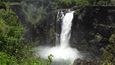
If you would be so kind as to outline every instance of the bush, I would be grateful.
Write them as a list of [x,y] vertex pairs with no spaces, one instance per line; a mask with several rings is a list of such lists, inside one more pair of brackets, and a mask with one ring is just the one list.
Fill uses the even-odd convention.
[[3,52],[0,52],[0,65],[18,65],[15,57],[13,57]]
[[[51,63],[51,58],[49,62],[49,60],[44,60],[39,58],[33,57],[33,55],[31,51],[30,50],[32,49],[32,45],[28,44],[30,43],[26,44],[23,39],[24,31],[25,30],[21,23],[20,22],[18,17],[15,12],[13,12],[10,8],[8,9],[0,9],[0,65],[50,65]],[[7,4],[6,2],[5,4]]]
[[23,27],[19,21],[17,16],[13,11],[9,10],[8,11],[4,10],[0,10],[0,15],[1,13],[0,18],[0,43],[1,41],[0,46],[0,51],[6,52],[7,53],[11,55],[15,55],[15,52],[16,54],[18,49],[19,51],[19,46],[20,48],[22,43],[23,45],[22,41],[23,35],[23,29],[24,31]]

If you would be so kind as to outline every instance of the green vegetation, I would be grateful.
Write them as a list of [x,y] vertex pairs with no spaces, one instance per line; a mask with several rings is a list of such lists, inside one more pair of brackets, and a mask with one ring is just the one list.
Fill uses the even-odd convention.
[[76,4],[74,5],[81,6],[88,6],[101,5],[110,5],[111,3],[111,1],[109,0],[63,0],[63,2],[67,5]]
[[15,12],[13,12],[10,8],[6,8],[9,6],[7,6],[8,4],[4,2],[3,4],[2,2],[0,3],[2,7],[3,6],[7,9],[2,8],[4,9],[0,9],[0,65],[50,65],[51,61],[50,62],[49,64],[49,60],[50,60],[52,59],[46,60],[44,60],[39,58],[35,58],[30,50],[32,49],[31,46],[24,42],[24,38],[23,37],[25,29],[24,28],[20,22],[20,21],[18,17]]
[[[33,41],[31,42],[25,42],[24,36],[24,32],[26,31],[24,27],[20,22],[21,22],[18,17],[16,13],[10,9],[10,1],[4,0],[0,0],[0,6],[2,6],[2,8],[0,10],[0,65],[50,65],[52,61],[52,55],[50,56],[48,56],[48,60],[42,60],[44,59],[34,57],[31,50],[32,49],[32,45],[28,43],[33,43]],[[53,1],[51,0],[51,3],[49,3],[57,6],[55,8],[61,7],[61,6],[66,8],[68,6],[72,7],[77,6],[81,8],[87,6],[109,6],[113,4],[111,1],[112,0],[65,0]],[[101,61],[102,59],[101,65],[114,65],[115,63],[115,34],[115,30],[107,41],[108,40],[109,40],[109,44],[106,47],[102,48],[101,47],[102,54]],[[39,7],[39,9],[35,11],[35,14],[31,13],[31,11],[32,9],[27,8],[24,12],[26,16],[28,22],[29,22],[34,26],[34,25],[37,26],[39,24],[40,26],[41,22],[41,19],[45,19],[45,15],[48,13],[45,11],[44,12],[44,7]],[[98,42],[103,39],[102,35],[97,33],[96,35],[95,33],[95,40]],[[34,6],[30,6],[30,8],[34,8]],[[17,0],[17,2],[19,2],[22,0]],[[27,6],[27,5],[29,6],[28,4],[24,4]],[[32,22],[29,21],[32,20]],[[33,28],[37,28],[35,27],[33,27]],[[49,33],[52,34],[52,33],[53,32]],[[15,0],[10,0],[13,1]],[[38,23],[40,22],[40,24]],[[31,15],[33,16],[30,16]],[[32,30],[33,32],[33,29]]]
[[3,52],[0,52],[0,65],[17,65],[17,59],[14,57],[7,54]]

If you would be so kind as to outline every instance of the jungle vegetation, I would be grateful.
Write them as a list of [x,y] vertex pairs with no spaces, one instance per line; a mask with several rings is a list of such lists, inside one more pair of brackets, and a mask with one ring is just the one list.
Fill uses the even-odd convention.
[[[30,42],[25,41],[25,36],[24,38],[26,29],[25,27],[21,22],[21,21],[16,13],[17,12],[15,12],[9,7],[11,6],[13,2],[19,3],[23,1],[24,0],[0,0],[0,65],[50,65],[51,63],[52,58],[51,60],[51,58],[47,60],[42,60],[44,59],[34,57],[33,54],[32,47],[34,46],[31,44],[36,42],[34,41],[28,41]],[[58,0],[60,1],[54,0],[49,0],[51,5],[55,5],[55,9],[57,9],[61,7],[63,8],[66,7],[64,8],[68,7],[66,8],[77,6],[79,8],[85,8],[87,6],[114,6],[114,0]],[[104,38],[102,39],[107,39],[109,42],[110,43],[106,46],[102,48],[101,49],[103,53],[102,53],[100,65],[115,65],[115,28],[109,38]],[[37,22],[33,24],[34,23],[29,22],[31,23],[29,24],[32,24],[32,26],[36,27],[39,22],[40,24],[40,20],[37,20]],[[97,34],[96,36],[95,34],[95,39],[99,40],[102,36],[101,34]],[[41,11],[41,13],[43,12],[45,11]]]

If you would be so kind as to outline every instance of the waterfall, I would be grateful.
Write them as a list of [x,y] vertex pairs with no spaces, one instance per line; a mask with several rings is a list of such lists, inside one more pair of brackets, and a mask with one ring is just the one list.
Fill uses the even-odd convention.
[[60,37],[60,44],[53,47],[50,47],[46,46],[48,47],[40,46],[36,49],[38,49],[36,55],[42,57],[40,58],[48,59],[46,58],[50,55],[53,55],[53,61],[51,65],[72,65],[72,63],[73,63],[75,59],[81,58],[81,55],[80,55],[78,50],[74,48],[71,48],[69,44],[69,42],[71,34],[71,30],[72,22],[74,14],[74,11],[70,11],[64,15],[64,12],[60,11],[62,12],[60,12],[61,14],[60,18],[62,19],[62,24],[61,28],[62,26]]
[[[71,34],[71,29],[73,17],[74,11],[70,11],[72,12],[66,13],[66,14],[63,18],[62,22],[63,20],[62,25],[62,27],[60,39],[60,46],[65,48],[68,47],[69,47],[69,42]],[[62,14],[63,16],[63,13]]]

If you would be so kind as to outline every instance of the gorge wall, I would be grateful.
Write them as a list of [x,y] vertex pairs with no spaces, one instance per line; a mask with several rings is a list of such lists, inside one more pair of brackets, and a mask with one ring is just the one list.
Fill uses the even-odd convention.
[[[100,57],[103,53],[103,48],[104,50],[107,46],[112,44],[110,40],[111,37],[114,33],[115,35],[115,7],[113,6],[109,7],[111,6],[103,6],[105,7],[101,6],[95,6],[93,7],[87,7],[85,8],[81,11],[80,11],[79,15],[77,14],[74,15],[74,18],[72,28],[72,32],[70,33],[72,33],[70,45],[75,48],[76,48],[89,58],[100,58]],[[53,46],[56,44],[54,44],[56,40],[56,33],[59,34],[60,34],[61,30],[61,22],[57,21],[56,22],[56,18],[57,12],[49,12],[51,13],[47,15],[45,19],[40,23],[42,24],[37,25],[36,28],[31,28],[31,25],[26,27],[30,27],[28,28],[30,28],[30,29],[25,37],[28,40],[33,39],[33,40],[38,42],[34,43],[36,45],[49,45]],[[18,7],[16,6],[12,6],[12,9],[16,8],[17,9],[19,10],[15,11],[19,13],[16,14],[18,14],[20,18],[23,22],[22,23],[26,26],[26,24],[27,24],[23,18],[18,11],[20,10],[21,12],[20,8],[18,9]],[[44,41],[45,40],[47,41]]]

